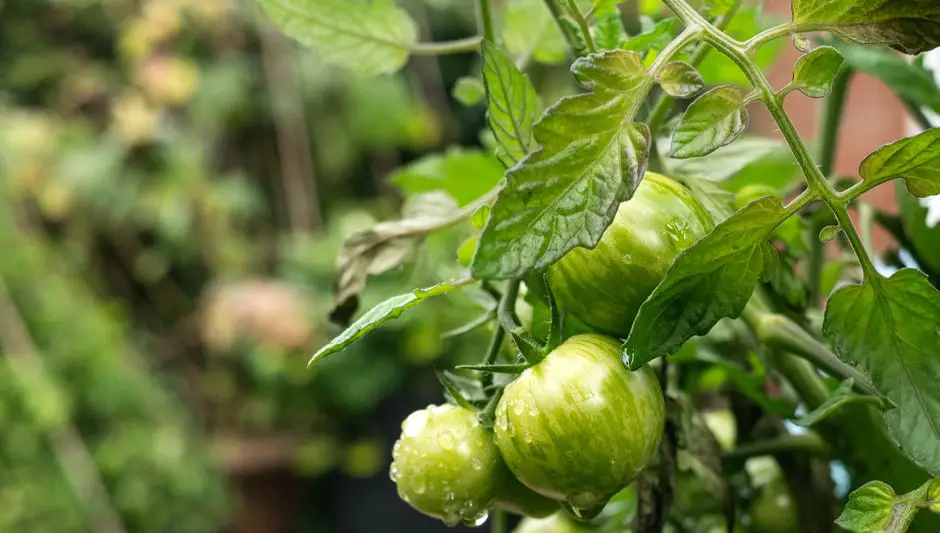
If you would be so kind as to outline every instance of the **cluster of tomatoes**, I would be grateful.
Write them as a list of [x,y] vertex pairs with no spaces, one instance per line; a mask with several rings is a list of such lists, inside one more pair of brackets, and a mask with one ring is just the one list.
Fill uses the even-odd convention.
[[626,336],[641,305],[657,285],[678,253],[711,230],[715,222],[707,210],[678,182],[649,172],[631,200],[622,203],[614,220],[595,249],[575,248],[548,269],[549,286],[561,307],[598,333],[575,335],[560,344],[538,363],[524,370],[506,386],[497,406],[492,428],[485,427],[472,409],[448,404],[429,407],[411,414],[403,423],[401,438],[394,444],[391,474],[401,498],[419,511],[450,524],[480,525],[493,506],[535,518],[545,518],[534,531],[578,531],[579,526],[557,512],[562,509],[574,518],[589,519],[597,515],[614,495],[626,488],[656,456],[666,418],[663,393],[655,374],[647,367],[632,372],[621,362],[619,339]]

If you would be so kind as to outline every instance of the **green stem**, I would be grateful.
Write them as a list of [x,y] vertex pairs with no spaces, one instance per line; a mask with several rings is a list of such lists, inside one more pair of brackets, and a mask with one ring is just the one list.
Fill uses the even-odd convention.
[[587,20],[581,12],[575,0],[567,0],[568,9],[575,21],[578,25],[583,33],[585,42],[588,48],[591,53],[597,53],[597,48],[590,30],[590,27]]
[[495,36],[492,12],[491,4],[491,0],[478,0],[478,24],[482,35],[482,39],[492,42],[495,42]]
[[745,310],[742,317],[760,341],[803,358],[832,376],[842,380],[851,378],[860,392],[875,396],[879,396],[867,377],[855,368],[843,362],[829,349],[796,323],[783,315],[760,311],[750,304]]
[[724,454],[723,461],[738,461],[750,458],[771,455],[778,455],[793,452],[816,455],[825,455],[828,451],[828,447],[823,439],[814,433],[807,433],[799,435],[787,435],[773,439],[740,446]]
[[[674,107],[675,98],[663,92],[657,101],[647,120],[647,123],[654,138]],[[694,67],[699,66],[704,60],[711,48],[711,47],[704,43],[698,48],[697,48],[689,60],[689,64]],[[724,30],[730,22],[740,6],[739,0],[727,13],[717,18],[715,24],[718,29]]]
[[[504,319],[512,320],[512,316],[520,285],[520,280],[511,280],[505,289],[499,301],[497,309],[498,323],[491,338],[490,344],[483,360],[483,365],[491,365],[497,362],[507,330],[502,325]],[[485,388],[493,384],[493,375],[489,372],[482,372],[480,379],[482,387]]]
[[768,42],[775,39],[797,33],[804,33],[818,31],[822,31],[827,29],[824,24],[814,24],[810,23],[796,24],[791,23],[777,26],[763,31],[750,39],[744,43],[744,48],[750,53],[756,51],[759,47]]
[[440,55],[453,54],[467,52],[478,52],[481,39],[478,35],[461,39],[443,42],[423,43],[418,43],[412,46],[410,52],[416,55]]
[[492,518],[491,533],[508,533],[507,517],[505,511],[500,509],[494,508],[491,514]]

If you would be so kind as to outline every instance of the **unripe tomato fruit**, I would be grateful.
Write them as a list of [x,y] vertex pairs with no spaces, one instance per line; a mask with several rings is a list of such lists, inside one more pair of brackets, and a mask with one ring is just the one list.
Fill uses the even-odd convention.
[[940,273],[940,249],[937,245],[940,240],[940,224],[928,225],[928,209],[921,204],[921,200],[911,195],[906,188],[903,180],[898,180],[896,190],[897,199],[904,231],[910,241],[918,260],[924,265],[921,265],[934,273]]
[[559,503],[535,492],[525,486],[510,474],[498,495],[495,506],[500,509],[517,515],[538,518],[548,517],[559,510]]
[[765,486],[749,508],[750,524],[747,529],[748,533],[799,533],[799,516],[797,508],[789,489],[783,481],[776,480]]
[[580,517],[592,517],[615,494],[628,485],[636,475],[654,456],[664,428],[665,409],[660,387],[652,371],[647,368],[632,373],[624,367],[619,356],[619,341],[595,333],[573,336],[560,345],[539,363],[527,369],[507,387],[497,407],[495,424],[496,442],[508,467],[519,480],[534,491],[561,502]]
[[576,523],[560,511],[547,517],[539,519],[533,518],[527,518],[521,521],[512,533],[587,533],[593,530],[589,527]]
[[627,337],[639,308],[663,278],[677,254],[713,229],[713,218],[688,190],[676,181],[648,171],[631,199],[621,204],[614,219],[595,248],[574,248],[548,269],[549,283],[559,304],[593,329],[615,336]]
[[396,482],[399,496],[420,512],[440,519],[451,526],[461,522],[476,526],[485,520],[489,509],[494,503],[509,474],[494,441],[492,432],[479,423],[476,412],[452,405],[439,405],[417,411],[408,416],[403,423],[401,436],[394,446],[390,476]]

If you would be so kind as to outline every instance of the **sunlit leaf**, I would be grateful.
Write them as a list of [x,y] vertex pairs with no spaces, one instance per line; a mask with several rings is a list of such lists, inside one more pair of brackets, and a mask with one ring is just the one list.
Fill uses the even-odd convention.
[[531,57],[542,63],[560,63],[568,57],[568,46],[557,24],[553,19],[543,0],[510,0],[506,3],[502,36],[507,52],[518,57]]
[[674,34],[679,24],[677,19],[667,18],[656,24],[653,28],[638,35],[629,38],[621,47],[626,50],[634,51],[644,56],[648,51],[652,50],[658,53],[661,51],[673,40]]
[[673,133],[670,157],[682,159],[706,155],[732,142],[746,130],[748,123],[748,115],[745,105],[744,94],[740,88],[732,86],[722,86],[711,90],[694,101],[687,109]]
[[600,49],[605,50],[620,48],[626,40],[627,37],[619,11],[613,10],[606,14],[599,16],[595,13],[596,21],[592,28],[592,33],[596,44]]
[[504,168],[495,157],[480,150],[452,147],[445,152],[428,155],[398,169],[390,175],[389,180],[407,194],[414,194],[440,190],[445,192],[461,205],[465,205],[475,200],[498,184],[504,173]]
[[520,72],[509,58],[494,44],[484,40],[483,47],[484,64],[483,71],[487,100],[487,118],[500,150],[499,157],[507,167],[514,165],[534,149],[532,135],[533,125],[540,115],[540,107],[536,92],[528,78]]
[[650,139],[648,128],[632,120],[650,85],[641,57],[635,53],[615,49],[577,60],[572,69],[579,82],[593,92],[564,98],[546,112],[534,128],[534,137],[541,147],[507,173],[505,186],[493,207],[473,262],[474,275],[484,278],[502,278],[515,277],[546,267],[573,247],[595,245],[613,218],[620,204],[632,196],[645,171]]
[[389,0],[358,1],[348,0],[258,0],[261,9],[283,33],[315,49],[319,57],[325,61],[363,75],[375,75],[395,72],[405,64],[418,36],[416,26],[408,14]]
[[822,98],[830,93],[833,81],[840,69],[843,62],[842,56],[835,48],[824,46],[816,49],[800,58],[794,68],[792,85],[806,95],[815,98]]
[[890,486],[880,481],[871,481],[852,492],[842,513],[835,522],[838,526],[855,533],[867,533],[890,532],[889,528],[894,516],[894,509],[897,499],[895,492]]
[[867,157],[860,166],[860,174],[863,179],[875,182],[880,182],[895,178],[903,178],[911,194],[918,197],[925,197],[940,194],[940,128],[934,128],[912,137],[902,139],[879,149]]
[[832,295],[827,306],[824,328],[825,335],[832,340],[835,351],[840,357],[869,373],[874,387],[898,407],[886,412],[885,419],[890,432],[905,453],[932,474],[940,474],[940,388],[936,387],[940,379],[940,294],[919,271],[904,269],[887,278],[869,278],[862,284],[843,287]]

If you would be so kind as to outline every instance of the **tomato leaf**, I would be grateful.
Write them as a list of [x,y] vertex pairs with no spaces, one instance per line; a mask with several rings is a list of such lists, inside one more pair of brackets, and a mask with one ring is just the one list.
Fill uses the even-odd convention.
[[431,297],[441,295],[471,283],[472,279],[466,279],[445,282],[423,289],[417,289],[411,292],[390,298],[380,303],[368,311],[340,334],[315,353],[308,364],[312,364],[332,354],[339,352],[369,334],[389,320],[399,317],[404,311],[417,305]]
[[627,39],[627,35],[619,11],[613,10],[609,12],[601,15],[595,12],[596,22],[592,28],[592,32],[595,43],[600,49],[605,50],[620,48]]
[[406,206],[403,212],[405,218],[378,223],[370,229],[356,233],[346,240],[337,257],[337,274],[334,284],[334,305],[329,317],[335,323],[346,325],[358,307],[358,297],[365,288],[368,277],[386,272],[403,264],[412,253],[419,240],[429,233],[447,225],[452,221],[455,208],[453,200],[441,193],[427,193],[415,197]]
[[621,46],[622,49],[636,52],[642,55],[651,50],[655,50],[657,53],[663,50],[672,41],[675,31],[678,26],[678,19],[667,18],[658,23],[652,28],[644,32],[630,38]]
[[399,70],[406,62],[418,36],[417,28],[408,14],[389,0],[378,0],[367,2],[353,2],[349,0],[258,0],[261,9],[282,32],[303,44],[314,48],[320,58],[327,62],[364,76],[393,73]]
[[940,3],[930,0],[791,0],[793,23],[821,26],[840,37],[864,44],[884,44],[909,54],[918,54],[940,45]]
[[800,57],[794,68],[792,85],[808,96],[815,98],[825,97],[831,91],[833,81],[840,69],[843,62],[843,57],[834,47],[822,46]]
[[682,117],[673,134],[670,157],[680,159],[704,156],[734,141],[748,126],[748,114],[745,107],[744,94],[737,86],[722,86],[711,90],[692,102]]
[[534,138],[542,147],[507,172],[505,185],[492,209],[472,266],[476,277],[497,279],[515,277],[546,267],[575,246],[594,246],[612,220],[620,204],[631,197],[645,172],[650,140],[649,128],[632,120],[650,85],[642,60],[637,53],[613,50],[578,59],[571,68],[582,85],[593,92],[564,98],[548,110],[534,128]]
[[510,0],[506,3],[502,36],[504,46],[511,55],[523,57],[532,57],[538,62],[551,64],[563,62],[568,56],[568,46],[560,29],[552,17],[543,0]]
[[870,375],[874,387],[898,407],[887,411],[885,418],[889,431],[905,453],[929,472],[936,475],[940,472],[940,388],[936,387],[940,379],[940,294],[927,280],[924,274],[912,269],[904,269],[887,278],[866,279],[863,284],[846,286],[832,295],[827,306],[823,332],[832,340],[835,351],[844,360],[858,366]]
[[883,147],[866,157],[860,167],[860,174],[864,180],[880,182],[895,178],[903,178],[911,194],[918,197],[925,197],[940,194],[940,128],[934,128],[912,137],[902,139]]
[[485,89],[483,84],[478,78],[471,76],[463,76],[457,80],[452,90],[452,96],[464,106],[471,107],[479,103],[485,97]]
[[390,175],[389,180],[407,194],[414,194],[440,190],[445,192],[462,206],[475,200],[498,184],[504,173],[504,168],[495,157],[480,150],[452,147],[442,154],[438,153],[428,155],[398,169]]
[[677,177],[693,194],[696,198],[713,216],[716,221],[721,221],[727,218],[733,213],[732,204],[734,200],[734,194],[722,188],[720,184],[708,178],[696,176],[683,176]]
[[833,39],[829,43],[843,54],[845,65],[854,69],[868,74],[881,80],[899,95],[936,112],[940,112],[940,92],[931,72],[919,65],[908,61],[903,57],[887,49],[863,46],[840,42]]
[[595,17],[606,16],[617,12],[617,5],[621,0],[593,0],[593,13]]
[[[795,166],[792,156],[785,144],[776,140],[755,136],[742,136],[733,143],[702,157],[687,159],[669,159],[665,161],[668,175],[700,175],[716,181],[724,181],[733,177],[746,168],[765,159],[781,157]],[[666,152],[670,149],[667,144],[661,151]],[[795,175],[795,170],[791,175]]]
[[888,485],[880,481],[871,481],[863,485],[851,493],[848,501],[842,513],[836,520],[836,524],[843,528],[856,533],[868,533],[894,531],[888,529],[894,517],[894,507],[898,499],[893,489]]
[[660,72],[657,80],[664,91],[670,95],[679,98],[688,98],[700,92],[704,87],[704,82],[701,76],[695,68],[686,62],[669,62]]
[[636,369],[657,357],[675,353],[689,338],[707,333],[721,318],[740,316],[758,280],[766,270],[769,235],[785,216],[780,200],[773,197],[765,197],[752,202],[721,223],[711,232],[678,255],[662,281],[642,306],[634,322],[628,339],[622,348],[622,356],[630,368]]
[[824,403],[812,411],[795,420],[794,423],[801,426],[809,427],[827,418],[836,411],[843,406],[851,403],[880,402],[877,398],[857,394],[853,392],[854,379],[848,378],[840,383],[840,384],[829,396]]
[[532,134],[533,125],[539,117],[540,107],[536,92],[530,81],[498,47],[489,41],[483,41],[483,74],[487,98],[487,118],[500,150],[499,157],[508,168],[518,162],[534,148]]

